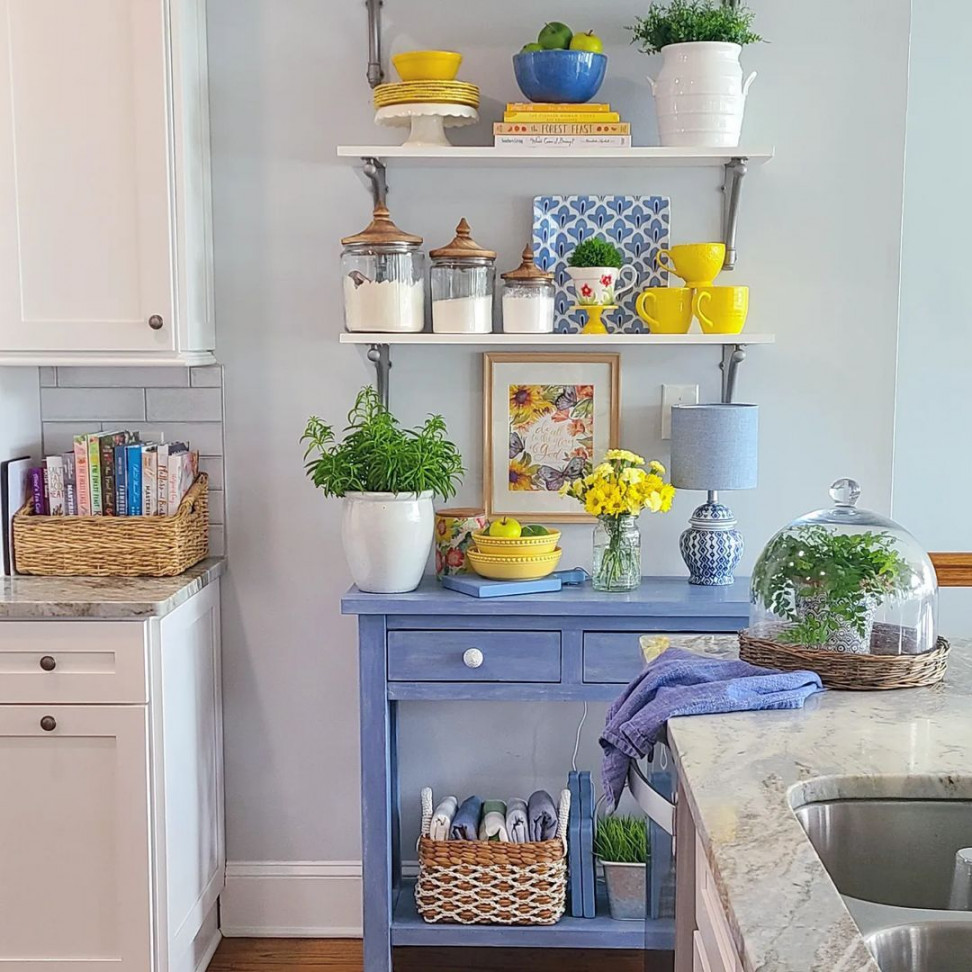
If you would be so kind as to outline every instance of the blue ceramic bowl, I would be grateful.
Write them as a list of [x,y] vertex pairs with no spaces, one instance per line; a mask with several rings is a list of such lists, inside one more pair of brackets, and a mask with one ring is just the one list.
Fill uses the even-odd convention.
[[589,101],[598,91],[605,77],[608,58],[605,54],[582,51],[560,50],[533,51],[514,54],[513,61],[516,80],[524,96],[532,102],[564,103],[581,103]]

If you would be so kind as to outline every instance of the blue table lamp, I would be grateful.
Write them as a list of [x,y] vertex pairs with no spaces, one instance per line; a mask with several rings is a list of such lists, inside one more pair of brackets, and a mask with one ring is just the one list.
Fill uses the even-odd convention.
[[707,586],[731,585],[744,548],[742,535],[735,528],[736,520],[731,510],[718,500],[718,491],[755,488],[757,482],[758,406],[744,404],[702,404],[672,406],[671,482],[677,489],[704,490],[708,492],[707,502],[697,508],[690,519],[690,527],[680,536],[680,551],[690,574],[689,583]]

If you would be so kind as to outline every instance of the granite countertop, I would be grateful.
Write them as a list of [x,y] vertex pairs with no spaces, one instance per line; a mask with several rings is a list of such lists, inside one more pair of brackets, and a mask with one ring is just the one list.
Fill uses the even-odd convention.
[[28,576],[0,577],[0,620],[74,619],[133,620],[165,616],[222,575],[225,568],[225,558],[211,556],[180,575],[162,578],[88,577],[34,577]]
[[972,640],[953,641],[946,682],[930,688],[877,692],[825,692],[813,696],[803,710],[733,714],[673,719],[669,726],[669,738],[694,817],[746,972],[879,972],[859,932],[791,809],[811,801],[844,797],[895,796],[972,798]]

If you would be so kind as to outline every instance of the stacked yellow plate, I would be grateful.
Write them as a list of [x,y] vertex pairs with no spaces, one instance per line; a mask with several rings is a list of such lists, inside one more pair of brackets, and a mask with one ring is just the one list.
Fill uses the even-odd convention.
[[478,109],[480,100],[480,88],[476,85],[458,81],[424,80],[389,83],[378,85],[374,90],[374,105],[376,109],[399,105],[416,104],[456,104]]
[[550,530],[545,534],[536,536],[524,536],[513,538],[491,536],[486,533],[474,533],[473,544],[466,552],[467,561],[477,573],[486,578],[500,580],[532,580],[545,577],[555,570],[563,552],[557,545],[561,536],[560,531]]

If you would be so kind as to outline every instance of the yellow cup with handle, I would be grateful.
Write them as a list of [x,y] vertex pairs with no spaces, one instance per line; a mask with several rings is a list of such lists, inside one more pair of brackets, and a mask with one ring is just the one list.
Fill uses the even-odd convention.
[[720,242],[681,244],[657,252],[656,261],[659,267],[674,273],[685,281],[685,286],[689,288],[707,287],[711,285],[724,266],[726,254],[725,244]]
[[693,291],[688,288],[653,287],[645,289],[638,297],[635,304],[637,314],[649,327],[652,334],[684,334],[689,331],[692,319],[692,306]]
[[707,334],[736,334],[742,331],[747,320],[749,305],[749,288],[745,286],[720,286],[701,288],[696,292],[693,302],[693,312],[699,322],[703,332]]

